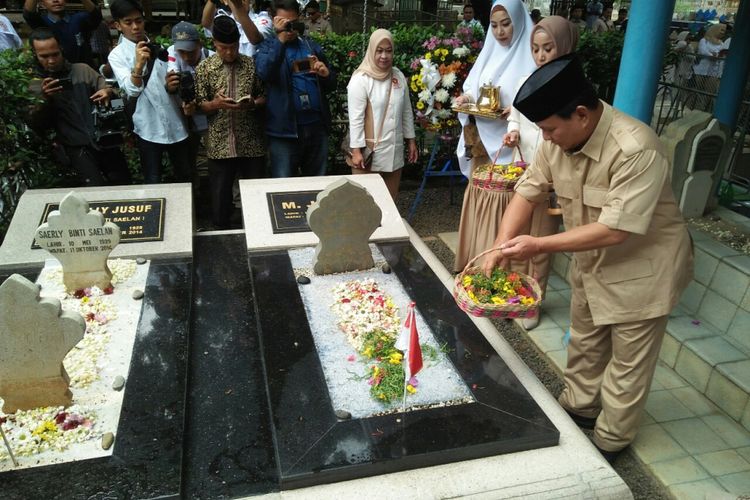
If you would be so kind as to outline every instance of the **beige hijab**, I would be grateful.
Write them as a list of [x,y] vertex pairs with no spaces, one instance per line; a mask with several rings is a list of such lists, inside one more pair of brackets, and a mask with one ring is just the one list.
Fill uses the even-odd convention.
[[384,40],[388,40],[393,48],[393,43],[392,34],[387,29],[379,29],[373,32],[369,40],[367,51],[360,65],[354,73],[363,73],[377,80],[384,80],[391,77],[392,73],[392,68],[385,70],[378,68],[376,61],[376,50],[379,44]]
[[722,44],[723,40],[720,38],[726,33],[726,29],[724,25],[720,23],[716,23],[718,24],[714,24],[706,30],[704,37],[707,41],[715,45]]
[[532,41],[536,32],[541,30],[547,33],[554,41],[557,51],[557,58],[575,51],[579,38],[579,28],[568,20],[560,16],[548,16],[539,21],[532,30],[531,35]]

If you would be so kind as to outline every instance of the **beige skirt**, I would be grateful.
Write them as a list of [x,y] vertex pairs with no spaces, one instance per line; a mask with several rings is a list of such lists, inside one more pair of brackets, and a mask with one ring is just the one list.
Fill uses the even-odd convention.
[[[472,258],[487,249],[491,248],[499,232],[502,216],[514,194],[514,191],[489,191],[474,186],[469,182],[465,192],[459,228],[458,246],[454,268],[454,272],[461,272]],[[541,254],[527,261],[511,261],[511,270],[533,276],[538,282],[544,295],[551,265],[551,254]],[[535,208],[530,223],[519,233],[534,236],[545,236],[557,233],[561,217],[548,215],[546,203],[541,203]],[[485,155],[475,155],[472,168],[491,160]],[[481,259],[473,265],[481,265]]]

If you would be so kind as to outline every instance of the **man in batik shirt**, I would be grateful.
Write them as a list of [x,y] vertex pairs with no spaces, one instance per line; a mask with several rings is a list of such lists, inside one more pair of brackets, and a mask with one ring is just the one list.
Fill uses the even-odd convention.
[[262,120],[258,108],[265,104],[265,94],[262,82],[257,76],[253,59],[239,53],[240,33],[234,20],[227,16],[219,16],[214,21],[214,44],[217,53],[200,63],[196,71],[196,101],[208,118],[207,155],[209,159],[209,177],[211,193],[212,221],[217,230],[229,228],[232,208],[232,184],[237,173],[243,178],[257,178],[262,176],[265,164],[265,150]]

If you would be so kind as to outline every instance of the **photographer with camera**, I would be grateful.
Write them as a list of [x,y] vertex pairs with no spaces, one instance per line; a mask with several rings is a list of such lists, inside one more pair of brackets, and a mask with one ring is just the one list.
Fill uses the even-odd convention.
[[213,226],[218,229],[229,229],[232,207],[232,184],[238,173],[241,178],[262,178],[265,164],[262,115],[258,108],[263,106],[266,102],[263,85],[256,73],[254,59],[239,53],[239,31],[234,20],[227,16],[218,16],[214,23],[214,42],[217,53],[210,57],[199,66],[196,73],[196,101],[209,118],[207,150]]
[[167,49],[168,55],[168,71],[165,84],[168,93],[178,95],[181,101],[182,111],[185,116],[189,133],[190,151],[190,162],[189,169],[195,181],[197,156],[201,138],[205,134],[208,128],[208,121],[206,115],[197,107],[195,89],[195,76],[197,65],[215,53],[203,47],[196,27],[192,23],[181,21],[172,28],[172,36],[173,44]]
[[220,0],[210,0],[205,3],[201,23],[205,30],[207,36],[212,36],[214,18],[222,15],[231,17],[236,23],[240,32],[239,53],[248,56],[254,56],[258,45],[265,39],[276,36],[273,27],[273,23],[267,12],[254,12],[250,5],[250,0],[228,0],[228,5]]
[[109,55],[109,63],[120,87],[128,99],[126,106],[127,114],[132,116],[133,130],[136,136],[144,182],[151,184],[161,182],[162,176],[161,160],[164,153],[168,153],[177,182],[190,182],[190,151],[187,127],[183,118],[179,96],[168,94],[165,84],[167,73],[167,52],[159,44],[149,42],[146,35],[143,8],[136,0],[114,0],[110,7],[116,28],[122,33],[122,39]]
[[107,87],[105,80],[85,63],[69,63],[62,54],[61,44],[52,30],[48,28],[37,28],[30,34],[29,43],[35,57],[36,74],[41,78],[41,93],[44,103],[33,107],[30,114],[30,126],[36,130],[43,130],[54,127],[56,134],[55,140],[61,147],[57,154],[59,161],[72,166],[81,177],[85,186],[130,184],[130,176],[124,156],[118,147],[103,149],[96,144],[97,133],[94,115],[97,106],[108,106],[111,97],[115,96],[114,89]]
[[316,42],[304,37],[305,25],[299,18],[300,10],[296,0],[276,0],[274,23],[277,37],[265,40],[260,46],[256,55],[256,63],[259,76],[265,82],[267,95],[266,125],[271,163],[272,177],[290,177],[300,172],[304,176],[326,175],[328,147],[328,133],[331,121],[329,108],[325,93],[336,89],[336,74],[329,67],[322,49]]

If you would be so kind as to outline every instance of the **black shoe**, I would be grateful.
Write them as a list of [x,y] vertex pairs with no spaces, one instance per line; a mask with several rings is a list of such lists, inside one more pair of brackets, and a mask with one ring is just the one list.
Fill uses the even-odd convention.
[[595,444],[594,445],[596,448],[609,464],[612,465],[624,450],[623,449],[616,451],[610,451],[604,450],[599,447]]
[[586,417],[576,414],[566,409],[565,410],[566,412],[571,418],[577,426],[584,429],[593,430],[595,427],[596,422],[596,418]]

